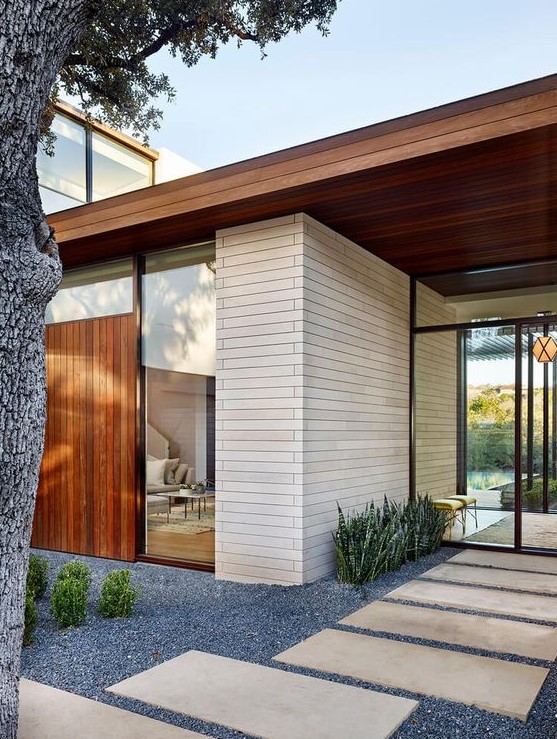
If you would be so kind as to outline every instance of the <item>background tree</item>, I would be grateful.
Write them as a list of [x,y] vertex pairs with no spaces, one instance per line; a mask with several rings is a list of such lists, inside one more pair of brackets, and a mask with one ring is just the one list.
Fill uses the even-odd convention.
[[137,135],[156,125],[160,112],[149,103],[153,96],[162,94],[172,98],[173,91],[166,75],[151,73],[147,64],[149,57],[164,48],[191,67],[204,55],[215,55],[219,46],[232,40],[256,42],[263,51],[266,45],[313,22],[324,33],[337,4],[336,0],[0,0],[0,292],[0,736],[4,739],[15,739],[17,730],[19,665],[23,623],[25,580],[38,475],[43,446],[45,410],[44,312],[61,279],[61,267],[56,244],[42,212],[35,163],[39,135],[47,133],[53,113],[52,103],[60,93],[80,96],[84,108],[115,127],[128,127]]

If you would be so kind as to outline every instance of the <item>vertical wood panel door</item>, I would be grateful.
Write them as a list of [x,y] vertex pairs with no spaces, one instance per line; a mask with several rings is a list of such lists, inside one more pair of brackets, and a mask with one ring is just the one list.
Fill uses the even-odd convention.
[[135,559],[136,423],[136,332],[134,315],[127,314],[101,318],[49,325],[46,331],[48,396],[45,444],[34,522],[32,544],[37,547],[126,560]]

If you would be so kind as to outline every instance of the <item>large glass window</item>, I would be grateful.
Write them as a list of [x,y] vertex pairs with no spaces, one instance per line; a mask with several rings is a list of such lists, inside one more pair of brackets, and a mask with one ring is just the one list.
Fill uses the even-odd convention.
[[466,453],[462,459],[460,491],[473,496],[477,502],[477,523],[468,517],[469,529],[463,538],[478,543],[509,546],[514,544],[515,460],[515,360],[516,334],[514,326],[488,327],[463,330],[460,354],[463,369],[460,400],[463,424],[460,430],[460,437]]
[[152,184],[152,165],[150,160],[99,133],[92,133],[92,200],[98,200],[136,190]]
[[38,150],[37,165],[42,203],[45,213],[51,213],[142,188],[152,184],[153,163],[151,158],[122,143],[89,128],[84,123],[56,113],[51,130],[55,137],[52,155],[46,154],[44,150]]
[[[52,132],[56,138],[54,144],[54,152],[52,156],[39,149],[37,156],[37,167],[40,185],[48,190],[68,198],[61,201],[55,199],[50,203],[54,207],[60,207],[67,208],[87,201],[86,182],[86,159],[85,152],[86,140],[85,129],[81,125],[62,115],[56,115],[52,124]],[[48,202],[42,206],[47,208]]]
[[[473,293],[483,282],[469,283],[470,275],[452,275],[447,283],[437,282],[447,294],[439,294],[429,285],[416,287],[417,313],[414,331],[414,427],[415,491],[438,499],[465,493],[473,503],[473,513],[459,518],[446,531],[446,538],[464,540],[470,543],[531,549],[557,549],[557,516],[551,515],[557,512],[557,355],[557,318],[557,292],[553,285],[538,284],[516,289],[493,291],[498,284],[509,283],[510,276],[494,269],[489,276],[491,292]],[[525,269],[525,280],[541,282],[550,265],[544,264]],[[449,305],[457,306],[451,317]]]
[[215,381],[216,319],[214,247],[211,245],[168,252],[147,257],[143,279],[142,362],[145,369],[146,533],[146,553],[150,555],[210,564],[214,563],[215,495]]
[[415,463],[416,493],[443,500],[459,493],[475,498],[474,515],[466,514],[466,531],[462,525],[462,516],[457,516],[445,532],[446,539],[512,546],[514,541],[514,498],[515,464],[514,459],[515,417],[515,337],[513,327],[484,327],[476,329],[434,331],[417,334],[415,338],[414,367],[415,371]]
[[69,209],[83,204],[82,201],[75,199],[49,189],[45,187],[39,186],[39,189],[43,211],[48,214]]
[[522,327],[521,381],[522,385],[521,468],[521,514],[522,522],[521,545],[528,548],[557,549],[557,516],[544,514],[557,514],[557,360],[540,362],[536,360],[537,342],[545,342],[547,337],[555,341],[557,337],[557,325],[554,317],[539,323]]
[[45,319],[47,324],[124,314],[132,311],[133,305],[132,261],[127,259],[107,264],[73,270],[65,273],[58,293],[47,307]]

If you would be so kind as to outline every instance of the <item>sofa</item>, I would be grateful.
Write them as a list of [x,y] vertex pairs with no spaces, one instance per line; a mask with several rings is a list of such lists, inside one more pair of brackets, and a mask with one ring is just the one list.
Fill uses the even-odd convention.
[[146,465],[147,514],[156,513],[170,513],[171,497],[159,495],[164,493],[179,492],[181,484],[192,484],[195,480],[195,469],[186,463],[181,463],[179,458],[167,459],[158,459],[149,456]]

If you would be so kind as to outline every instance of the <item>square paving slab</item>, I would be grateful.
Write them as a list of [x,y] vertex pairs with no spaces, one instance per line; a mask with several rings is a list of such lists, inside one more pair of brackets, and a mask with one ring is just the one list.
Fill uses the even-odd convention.
[[547,595],[557,595],[557,575],[521,572],[510,570],[444,563],[424,573],[421,578],[433,579],[461,583],[467,583],[511,590],[540,593]]
[[447,561],[453,563],[468,565],[475,565],[505,569],[557,575],[557,558],[545,556],[527,555],[519,554],[508,552],[488,552],[473,550],[469,549],[461,552]]
[[471,586],[413,580],[387,594],[385,598],[426,603],[460,609],[500,614],[536,620],[557,622],[557,598],[516,592],[509,592],[488,588],[480,588]]
[[370,682],[476,706],[491,711],[525,720],[550,670],[487,657],[477,656],[331,629],[327,629],[274,657],[278,660],[302,667],[343,675]]
[[18,739],[101,739],[172,739],[202,739],[201,734],[180,728],[128,711],[32,681],[20,680],[20,709]]
[[196,651],[191,651],[108,688],[110,692],[136,699],[267,739],[338,739],[343,736],[352,739],[382,739],[390,736],[416,707],[418,702],[377,692]]
[[375,601],[343,619],[340,623],[360,628],[434,640],[460,646],[471,647],[494,652],[509,653],[536,659],[553,660],[557,657],[557,629],[548,626],[496,618],[444,611],[423,607],[417,607],[379,601]]

